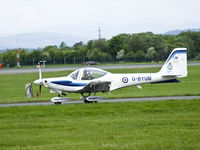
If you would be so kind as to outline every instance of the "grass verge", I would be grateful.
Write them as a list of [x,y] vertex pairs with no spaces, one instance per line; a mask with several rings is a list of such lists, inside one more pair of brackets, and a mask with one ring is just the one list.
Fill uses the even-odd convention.
[[200,100],[190,100],[176,101],[171,100],[167,101],[145,102],[108,103],[64,105],[58,106],[54,105],[50,106],[37,106],[15,107],[0,108],[0,146],[2,150],[6,149],[10,150],[15,149],[25,150],[34,149],[41,150],[50,149],[85,149],[89,150],[114,149],[135,149],[139,150],[150,149],[170,149],[177,150],[200,149],[200,145],[199,141],[200,137]]

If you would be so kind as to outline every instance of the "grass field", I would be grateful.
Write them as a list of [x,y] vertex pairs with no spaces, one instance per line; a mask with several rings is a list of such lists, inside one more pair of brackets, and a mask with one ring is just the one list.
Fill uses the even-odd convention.
[[[90,104],[86,104],[39,106],[12,107],[0,108],[0,149],[13,150],[27,150],[31,149],[43,150],[56,149],[71,150],[76,149],[97,150],[105,149],[109,150],[116,149],[138,149],[136,150],[152,149],[156,150],[161,149],[185,150],[192,149],[196,150],[200,148],[200,99],[198,100],[187,100],[177,101],[171,100],[167,101],[145,102],[106,103]],[[139,89],[135,87],[129,87],[111,92],[111,95],[99,94],[107,98],[132,97],[162,96],[183,95],[200,95],[200,66],[188,66],[189,73],[187,78],[180,79],[181,83],[175,84],[158,84],[152,85],[150,84],[142,85],[143,89]],[[28,74],[4,75],[0,75],[0,103],[32,101],[48,101],[57,94],[50,94],[48,89],[43,87],[42,91],[42,95],[39,99],[35,98],[30,99],[25,98],[24,87],[25,83],[31,82],[38,78],[38,73],[26,73]],[[160,68],[146,68],[144,69],[112,69],[107,71],[115,73],[130,73],[157,72]],[[67,76],[72,71],[62,71],[60,72],[43,73],[43,77]],[[70,94],[67,96],[74,100],[79,100],[80,94]],[[39,86],[35,85],[33,87],[35,96]]]
[[[110,95],[104,94],[96,94],[99,95],[103,96],[106,98],[119,98],[126,97],[124,98],[135,97],[163,96],[186,95],[200,95],[200,66],[189,66],[188,69],[189,73],[187,78],[180,79],[181,83],[175,84],[177,83],[165,84],[148,84],[142,85],[143,89],[139,89],[135,87],[130,87],[113,91],[112,91]],[[36,79],[38,79],[38,73],[29,73],[25,74],[18,74],[0,75],[0,103],[16,102],[35,101],[48,101],[53,97],[58,95],[49,93],[49,89],[48,89],[44,87],[42,89],[42,96],[39,98],[33,98],[29,99],[25,97],[25,84],[28,83],[32,82]],[[138,69],[115,69],[107,70],[114,73],[133,73],[152,72],[156,72],[161,68],[146,68],[140,69],[136,68]],[[73,71],[62,71],[60,72],[52,72],[48,73],[44,72],[42,77],[51,77],[66,76]],[[69,94],[68,97],[73,100],[79,100],[80,96],[80,94]],[[39,87],[35,85],[33,87],[35,97],[37,92],[38,88]]]
[[68,149],[95,150],[107,149],[111,150],[116,149],[133,149],[142,150],[146,149],[157,150],[163,150],[167,149],[174,150],[196,150],[200,149],[200,100],[190,100],[178,101],[171,100],[167,101],[145,102],[106,103],[92,104],[85,104],[41,106],[12,107],[0,108],[0,150],[14,150],[27,150],[31,149],[38,150],[62,149],[64,150]]

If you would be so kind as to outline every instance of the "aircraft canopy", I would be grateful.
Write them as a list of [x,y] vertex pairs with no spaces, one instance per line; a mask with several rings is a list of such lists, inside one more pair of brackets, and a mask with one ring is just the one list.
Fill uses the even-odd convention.
[[80,69],[75,71],[71,74],[71,78],[75,80],[79,79],[78,78],[82,80],[91,80],[96,79],[102,77],[108,73],[108,72],[105,71],[100,69],[94,68],[82,68],[84,69]]

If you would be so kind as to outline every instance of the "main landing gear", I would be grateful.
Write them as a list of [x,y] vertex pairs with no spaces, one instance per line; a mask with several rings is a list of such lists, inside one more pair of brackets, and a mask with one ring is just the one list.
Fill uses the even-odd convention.
[[83,92],[82,94],[81,92],[82,97],[81,98],[82,101],[84,101],[84,103],[97,103],[99,101],[104,100],[104,97],[96,96],[95,97],[95,93],[94,92],[94,96],[89,96],[92,94],[90,93],[89,92],[88,96],[84,96]]
[[[81,98],[82,101],[84,101],[84,103],[97,103],[99,101],[104,100],[104,97],[97,96],[96,97],[94,92],[94,96],[89,96],[92,94],[90,93],[86,96],[82,93],[81,92],[82,97]],[[69,100],[69,98],[61,97],[59,93],[58,97],[54,97],[51,99],[51,103],[52,102],[55,104],[60,105],[61,103]]]
[[69,98],[62,97],[61,98],[59,93],[58,97],[54,97],[51,99],[51,103],[52,102],[57,105],[60,105],[61,103],[69,100]]

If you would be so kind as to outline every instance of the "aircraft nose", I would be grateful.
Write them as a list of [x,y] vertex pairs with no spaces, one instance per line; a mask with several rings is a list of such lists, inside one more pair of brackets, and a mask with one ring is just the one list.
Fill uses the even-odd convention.
[[38,79],[33,82],[33,83],[38,85],[42,85],[42,80],[40,79]]

